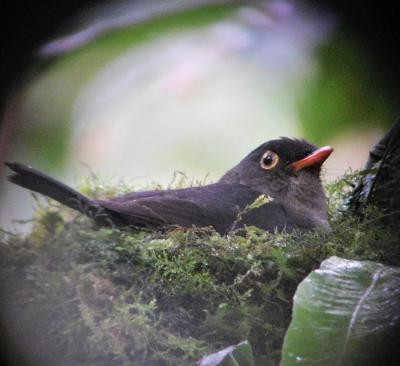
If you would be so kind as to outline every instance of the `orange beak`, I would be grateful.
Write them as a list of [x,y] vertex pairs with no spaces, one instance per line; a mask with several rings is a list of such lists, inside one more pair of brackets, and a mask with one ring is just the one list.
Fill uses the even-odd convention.
[[334,149],[329,146],[325,146],[316,150],[312,153],[306,157],[291,164],[290,163],[291,168],[295,171],[299,171],[307,167],[313,166],[322,165],[324,161],[328,158],[333,151]]

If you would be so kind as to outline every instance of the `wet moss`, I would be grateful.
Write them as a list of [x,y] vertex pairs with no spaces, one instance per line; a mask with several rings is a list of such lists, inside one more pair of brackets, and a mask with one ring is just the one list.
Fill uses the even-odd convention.
[[[35,364],[83,365],[191,365],[203,355],[248,338],[251,343],[258,365],[278,365],[283,336],[290,322],[293,295],[300,281],[323,260],[333,255],[355,259],[366,259],[399,266],[400,254],[397,238],[379,223],[380,213],[372,207],[366,208],[362,220],[339,210],[357,175],[351,174],[326,187],[330,203],[331,231],[316,230],[308,233],[285,233],[271,234],[250,226],[239,233],[222,236],[211,229],[172,229],[167,232],[148,232],[94,227],[91,221],[60,206],[38,207],[32,231],[28,236],[2,232],[0,248],[0,277],[3,296],[3,321],[24,351]],[[97,195],[118,193],[129,188],[125,186],[118,191],[92,182],[83,189]]]

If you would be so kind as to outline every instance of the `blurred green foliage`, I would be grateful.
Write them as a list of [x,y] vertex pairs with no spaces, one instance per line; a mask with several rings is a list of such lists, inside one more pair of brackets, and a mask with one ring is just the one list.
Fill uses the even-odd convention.
[[335,137],[359,129],[364,130],[370,126],[389,127],[395,118],[395,106],[383,81],[378,78],[378,73],[374,71],[374,66],[363,47],[351,35],[336,31],[328,41],[323,43],[316,51],[316,57],[317,65],[316,76],[305,83],[303,92],[299,99],[298,109],[302,128],[306,137],[318,145],[325,143]]
[[22,147],[29,152],[33,152],[38,166],[54,171],[62,167],[73,147],[70,142],[74,127],[71,123],[72,118],[73,105],[81,89],[98,71],[117,57],[128,50],[137,47],[158,37],[208,25],[227,16],[236,7],[232,5],[211,5],[168,16],[154,19],[145,23],[129,26],[100,35],[95,41],[89,43],[83,47],[61,56],[53,60],[39,60],[33,69],[31,77],[24,88],[23,94],[21,122],[16,133],[15,143],[13,149],[17,151]]
[[[83,87],[103,68],[123,53],[164,36],[207,26],[232,15],[239,5],[221,4],[203,7],[168,16],[158,17],[144,23],[125,27],[104,33],[92,42],[53,60],[44,60],[36,65],[35,72],[23,91],[22,115],[13,149],[16,151],[22,147],[25,152],[24,159],[42,168],[54,171],[61,167],[71,152],[71,138],[74,128],[72,114],[75,101]],[[315,52],[317,71],[310,74],[310,79],[305,81],[298,96],[298,112],[304,136],[318,145],[350,130],[372,126],[389,125],[395,117],[395,105],[383,83],[375,72],[367,53],[359,43],[348,33],[336,30]],[[257,42],[270,42],[265,35]]]

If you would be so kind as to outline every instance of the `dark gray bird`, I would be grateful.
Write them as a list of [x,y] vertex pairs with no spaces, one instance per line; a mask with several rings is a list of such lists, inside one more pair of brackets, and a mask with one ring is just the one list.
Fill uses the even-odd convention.
[[[334,150],[329,146],[318,149],[313,145],[303,140],[282,138],[264,143],[246,156],[241,162],[225,173],[217,183],[198,187],[170,190],[158,190],[130,193],[107,199],[90,199],[62,183],[30,167],[17,163],[5,163],[15,172],[8,177],[11,182],[54,199],[94,219],[97,223],[153,229],[171,226],[195,227],[206,227],[211,226],[222,235],[245,225],[253,225],[271,232],[285,230],[290,231],[294,229],[307,230],[319,225],[328,226],[326,200],[320,178],[321,165]],[[273,200],[253,209],[246,209],[261,195],[269,196]]]

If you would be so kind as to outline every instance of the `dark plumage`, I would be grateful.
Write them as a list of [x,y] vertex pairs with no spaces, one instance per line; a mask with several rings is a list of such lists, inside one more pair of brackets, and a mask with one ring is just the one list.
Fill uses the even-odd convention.
[[[140,228],[157,228],[175,225],[186,227],[196,226],[201,227],[211,226],[221,233],[228,233],[233,227],[237,228],[246,225],[253,225],[272,232],[276,230],[310,229],[318,225],[328,226],[325,197],[319,176],[321,165],[333,150],[329,147],[319,149],[303,140],[282,138],[264,143],[246,156],[241,162],[227,172],[217,183],[184,189],[135,192],[112,198],[100,200],[90,199],[69,187],[34,169],[17,163],[6,163],[15,173],[8,178],[11,182],[50,197],[93,218],[97,223]],[[250,205],[262,194],[270,196],[273,200],[240,216],[246,206]]]

